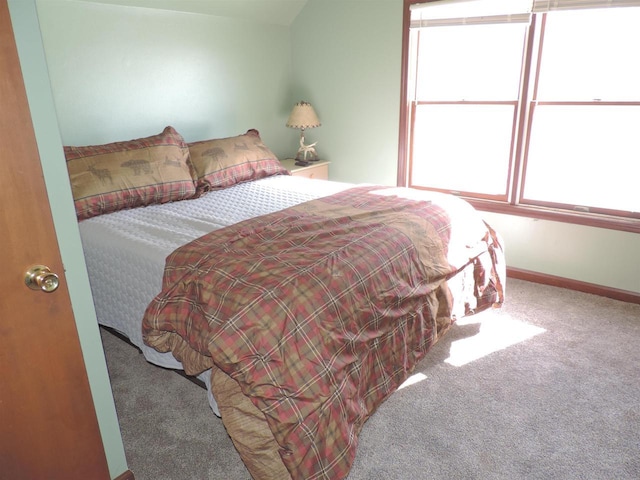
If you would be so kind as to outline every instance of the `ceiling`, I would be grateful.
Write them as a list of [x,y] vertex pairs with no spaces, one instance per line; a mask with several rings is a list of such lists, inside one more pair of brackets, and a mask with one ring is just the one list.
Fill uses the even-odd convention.
[[80,0],[85,2],[158,9],[203,14],[216,16],[237,18],[259,22],[286,26],[290,25],[305,5],[308,0]]

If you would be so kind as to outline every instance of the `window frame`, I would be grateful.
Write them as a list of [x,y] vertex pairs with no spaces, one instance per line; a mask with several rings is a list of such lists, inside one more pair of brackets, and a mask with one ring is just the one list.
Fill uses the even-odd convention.
[[[509,179],[506,188],[508,195],[506,200],[500,200],[465,196],[463,191],[459,195],[479,210],[484,211],[588,226],[636,233],[640,233],[640,217],[615,215],[599,211],[574,211],[562,209],[557,206],[543,202],[520,204],[522,195],[521,188],[526,162],[522,151],[528,139],[523,137],[528,129],[519,128],[517,138],[512,138],[511,150],[515,150],[508,177]],[[413,102],[409,98],[409,81],[411,81],[410,62],[410,25],[411,17],[410,8],[412,4],[425,3],[439,0],[404,0],[403,9],[401,76],[401,97],[399,131],[397,186],[409,186],[410,176],[412,119]],[[531,113],[529,102],[524,97],[530,89],[530,70],[535,49],[536,40],[534,35],[537,19],[534,14],[525,41],[523,84],[519,99],[520,109],[516,111],[517,120],[520,124],[529,122]],[[540,58],[534,60],[539,63]]]

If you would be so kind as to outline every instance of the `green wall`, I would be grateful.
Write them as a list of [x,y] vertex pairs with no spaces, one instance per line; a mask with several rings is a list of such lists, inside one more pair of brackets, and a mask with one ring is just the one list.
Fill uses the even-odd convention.
[[[331,162],[330,179],[351,182],[396,183],[401,77],[402,0],[309,0],[292,25],[293,77],[293,93],[313,103],[323,123],[322,127],[309,131],[309,141],[318,140],[318,152]],[[505,238],[508,266],[640,293],[640,235],[630,233],[513,216],[487,213],[485,217]]]
[[330,176],[333,180],[396,185],[396,176],[399,128],[402,21],[402,0],[309,0],[292,25],[293,98],[312,102],[323,125],[306,133],[309,142],[318,141],[317,150],[320,155],[331,161]]
[[247,20],[165,10],[65,0],[36,0],[62,138],[65,145],[82,145],[129,139],[158,133],[167,125],[172,125],[189,141],[238,135],[252,128],[258,129],[266,143],[273,146],[277,155],[279,146],[295,145],[295,132],[283,126],[292,106],[289,99],[291,62],[289,30],[287,26],[263,24]]

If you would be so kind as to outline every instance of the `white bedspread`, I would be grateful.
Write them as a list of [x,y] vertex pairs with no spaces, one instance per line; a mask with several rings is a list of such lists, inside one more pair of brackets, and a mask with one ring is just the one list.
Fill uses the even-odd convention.
[[[141,350],[147,361],[166,368],[181,369],[181,364],[169,353],[159,353],[142,342],[141,323],[146,307],[161,289],[165,258],[178,247],[213,230],[253,217],[273,212],[306,201],[335,193],[352,185],[290,176],[274,176],[265,179],[241,184],[225,189],[211,192],[201,198],[126,210],[88,219],[80,222],[80,230],[98,322],[122,333]],[[198,377],[210,387],[209,372],[204,372]],[[219,413],[212,395],[208,393],[210,404],[215,413]]]

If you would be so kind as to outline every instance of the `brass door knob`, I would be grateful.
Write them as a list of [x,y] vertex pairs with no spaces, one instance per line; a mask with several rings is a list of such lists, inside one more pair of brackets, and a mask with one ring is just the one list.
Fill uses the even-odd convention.
[[57,274],[51,272],[47,266],[41,265],[35,265],[28,270],[25,275],[25,284],[30,288],[34,290],[40,290],[49,293],[53,292],[59,287],[59,278]]

